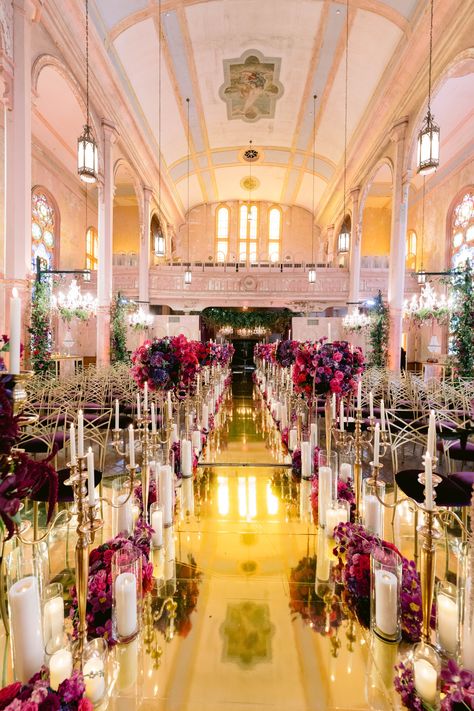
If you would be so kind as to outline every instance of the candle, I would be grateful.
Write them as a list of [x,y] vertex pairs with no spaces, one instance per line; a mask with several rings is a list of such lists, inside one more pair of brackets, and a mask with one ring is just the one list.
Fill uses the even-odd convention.
[[192,433],[192,445],[195,452],[199,455],[201,451],[202,445],[202,441],[201,432],[198,430],[194,430]]
[[310,442],[304,441],[301,444],[301,465],[302,469],[301,474],[303,479],[311,479],[311,446]]
[[331,403],[331,411],[332,419],[335,420],[336,416],[336,395],[337,394],[333,393]]
[[172,404],[171,393],[169,390],[167,393],[167,416],[169,420],[171,420],[173,415],[173,409]]
[[285,401],[281,404],[280,409],[280,429],[283,430],[287,428],[288,426],[287,408],[286,401]]
[[156,434],[157,430],[156,409],[155,403],[153,401],[151,404],[151,422],[152,434]]
[[373,396],[373,392],[371,390],[369,393],[369,417],[372,418],[374,417]]
[[312,453],[314,452],[314,448],[318,446],[318,430],[317,423],[311,423],[310,428],[310,440],[312,448]]
[[20,368],[21,334],[21,299],[19,298],[17,288],[13,288],[10,300],[10,340],[9,349],[10,363],[9,372],[13,374],[20,374]]
[[176,443],[179,441],[178,434],[178,428],[176,423],[172,423],[171,430],[171,439],[172,443]]
[[120,638],[124,639],[132,636],[137,630],[137,582],[134,574],[130,572],[124,572],[117,575],[114,586],[115,596],[115,610],[117,634]]
[[383,511],[381,502],[380,502],[375,494],[367,494],[364,498],[363,507],[364,509],[363,514],[364,526],[369,532],[381,538],[383,534]]
[[435,457],[436,453],[436,422],[434,409],[430,411],[429,420],[428,435],[427,450],[431,458]]
[[357,390],[357,409],[361,410],[362,406],[362,381],[360,380],[358,381]]
[[300,485],[300,520],[303,522],[309,522],[310,518],[311,506],[311,482],[307,479],[302,479]]
[[318,593],[317,586],[318,582],[328,582],[330,575],[330,562],[327,549],[327,540],[320,529],[318,534],[317,555],[316,565],[315,588],[316,593]]
[[120,428],[120,415],[119,400],[115,398],[115,430],[119,430]]
[[340,431],[343,432],[344,430],[344,403],[342,398],[341,397],[340,404],[339,424]]
[[49,685],[55,692],[62,682],[71,677],[73,666],[72,655],[70,651],[66,649],[60,649],[52,655],[49,663],[50,679]]
[[195,514],[194,513],[194,496],[193,483],[192,478],[185,478],[182,482],[183,508],[185,512],[191,515]]
[[116,536],[121,532],[125,531],[127,534],[131,534],[133,530],[132,498],[129,494],[129,491],[119,495],[117,499],[117,507],[113,509],[113,535]]
[[414,663],[414,679],[416,691],[424,702],[430,705],[434,705],[437,694],[437,671],[428,660],[422,658],[416,660]]
[[429,453],[427,451],[425,457],[425,508],[428,510],[432,510],[434,505],[433,494],[432,467],[432,459]]
[[145,416],[148,412],[148,383],[149,382],[145,381],[144,386],[144,406]]
[[181,473],[184,478],[188,477],[192,477],[192,449],[191,440],[183,439],[181,443]]
[[331,322],[328,321],[327,326],[327,339],[330,344],[332,341],[331,326]]
[[44,647],[41,620],[41,612],[38,581],[36,577],[30,576],[21,579],[12,585],[8,593],[10,613],[11,635],[13,650],[14,667],[16,679],[25,683],[41,668],[44,660]]
[[339,472],[339,476],[342,481],[346,482],[351,479],[352,479],[352,467],[350,463],[346,462],[342,462],[340,463]]
[[136,398],[136,416],[137,420],[140,420],[141,418],[141,404],[140,393],[137,393]]
[[161,484],[161,501],[163,508],[163,524],[165,527],[173,525],[173,476],[171,466],[167,465],[161,466],[161,476],[160,480]]
[[374,436],[374,465],[379,465],[379,457],[380,435],[380,427],[379,423],[376,423],[375,427]]
[[385,431],[385,410],[384,401],[383,398],[380,402],[380,417],[381,431]]
[[202,429],[208,431],[209,429],[209,410],[208,405],[204,404],[203,403],[202,410]]
[[70,450],[70,462],[71,466],[75,466],[77,464],[76,447],[75,431],[75,427],[74,423],[71,423],[70,428],[69,440]]
[[138,637],[127,644],[120,644],[116,645],[116,657],[118,665],[118,671],[116,685],[118,691],[122,692],[128,690],[136,681],[138,674],[138,661],[140,657],[138,646]]
[[140,516],[140,506],[136,503],[132,503],[131,512],[132,510],[132,532],[135,528],[135,526]]
[[471,615],[471,590],[472,580],[469,574],[467,578],[465,587],[462,632],[461,646],[462,660],[462,665],[471,671],[474,671],[474,615]]
[[396,635],[398,628],[398,582],[397,577],[394,573],[381,569],[375,570],[375,614],[376,626],[381,633],[387,636],[392,636]]
[[294,451],[297,447],[297,429],[293,428],[289,430],[288,448],[290,451]]
[[88,502],[91,507],[95,505],[95,488],[94,465],[94,455],[91,447],[89,447],[88,452],[86,457],[87,461],[88,485]]
[[135,456],[134,433],[134,428],[132,424],[130,424],[128,430],[129,428],[129,459],[130,467],[135,467]]
[[78,412],[78,455],[80,458],[84,457],[84,421],[83,412],[81,408]]
[[319,466],[319,479],[318,502],[318,515],[319,525],[323,528],[326,524],[326,513],[332,498],[331,492],[332,472],[331,468],[327,466]]
[[326,535],[332,537],[334,532],[335,527],[340,523],[344,523],[348,522],[348,514],[347,507],[342,506],[335,508],[328,508],[326,512],[326,530],[325,528]]
[[95,657],[91,657],[84,665],[83,672],[85,687],[85,696],[94,704],[98,703],[103,698],[105,691],[104,665],[102,659]]
[[448,595],[439,592],[437,599],[437,625],[439,641],[442,647],[448,654],[452,655],[456,654],[458,642],[458,606],[457,601]]
[[62,637],[64,630],[64,601],[62,596],[58,595],[50,599],[45,602],[43,612],[43,635],[45,647],[52,638]]
[[151,526],[154,531],[152,535],[152,543],[153,547],[160,548],[163,544],[163,513],[161,509],[153,509],[151,517]]

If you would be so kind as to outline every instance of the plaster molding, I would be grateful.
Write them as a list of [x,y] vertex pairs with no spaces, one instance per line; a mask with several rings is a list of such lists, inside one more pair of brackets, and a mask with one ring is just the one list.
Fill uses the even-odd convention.
[[10,2],[0,2],[0,48],[11,62],[13,61],[13,4]]
[[12,61],[3,50],[0,50],[0,102],[4,104],[5,108],[8,110],[13,110],[13,92],[14,70],[13,63]]

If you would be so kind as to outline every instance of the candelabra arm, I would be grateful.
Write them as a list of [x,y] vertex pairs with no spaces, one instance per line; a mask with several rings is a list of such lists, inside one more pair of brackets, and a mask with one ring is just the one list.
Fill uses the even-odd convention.
[[48,526],[48,527],[44,534],[38,538],[31,538],[33,539],[25,538],[22,534],[21,529],[18,528],[15,533],[15,537],[23,544],[28,545],[35,545],[44,541],[50,534],[53,529],[61,518],[64,518],[64,523],[68,523],[72,519],[73,515],[69,510],[63,509],[56,514]]
[[111,432],[113,433],[113,438],[112,445],[119,456],[124,457],[126,456],[126,450],[125,448],[123,452],[120,448],[120,439],[122,430],[120,429],[115,429]]

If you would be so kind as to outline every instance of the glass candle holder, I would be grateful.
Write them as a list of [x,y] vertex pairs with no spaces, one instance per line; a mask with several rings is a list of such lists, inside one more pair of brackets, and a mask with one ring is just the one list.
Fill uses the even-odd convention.
[[85,695],[91,702],[95,706],[99,705],[104,699],[107,693],[107,660],[108,648],[107,643],[104,638],[97,638],[88,642],[83,653],[83,672],[85,687]]
[[338,460],[339,466],[339,480],[346,482],[353,480],[354,462],[354,456],[353,452],[339,452]]
[[332,569],[334,561],[334,557],[332,553],[332,544],[329,545],[329,541],[325,534],[325,530],[319,527],[318,532],[315,584],[315,593],[321,597],[324,597],[324,594],[334,586],[333,580]]
[[380,538],[383,538],[383,527],[384,513],[382,501],[384,500],[385,492],[385,483],[377,481],[371,478],[363,479],[362,492],[362,513],[363,525],[367,530]]
[[417,694],[423,702],[433,708],[437,708],[439,704],[439,687],[440,671],[441,667],[440,658],[436,651],[431,645],[422,642],[415,645],[413,652],[413,672],[415,689]]
[[63,587],[60,582],[54,582],[47,585],[44,590],[43,601],[43,636],[45,648],[52,637],[57,637],[64,634],[64,608]]
[[459,634],[459,604],[457,587],[453,584],[445,580],[441,580],[436,583],[436,635],[437,645],[443,652],[449,656],[455,656],[458,650]]
[[131,642],[122,644],[117,644],[114,651],[115,655],[115,660],[118,668],[115,686],[121,696],[136,696],[137,689],[138,671],[140,664],[140,652],[139,639],[135,638]]
[[138,634],[141,608],[142,568],[142,556],[140,550],[133,548],[120,550],[114,553],[112,559],[112,586],[113,590],[112,625],[114,638],[120,642],[128,642]]
[[382,546],[376,546],[371,553],[371,627],[375,634],[387,641],[398,641],[401,636],[401,616],[400,595],[402,576],[402,559],[398,553]]
[[153,530],[151,541],[151,545],[153,549],[159,549],[163,547],[163,513],[162,506],[157,503],[153,503],[150,507],[150,524]]
[[125,531],[129,536],[133,531],[133,518],[132,511],[133,497],[130,493],[129,483],[124,478],[120,477],[112,481],[112,535],[115,537],[121,532]]
[[321,527],[326,527],[326,512],[331,502],[337,499],[337,453],[334,451],[328,451],[322,448],[318,454],[318,522]]
[[350,519],[350,505],[348,501],[339,499],[330,503],[326,512],[326,525],[325,532],[327,536],[332,537],[335,529],[340,523],[347,523]]
[[72,676],[73,670],[73,657],[69,639],[64,633],[50,638],[45,648],[45,660],[49,668],[50,678],[49,685],[55,692],[61,683]]

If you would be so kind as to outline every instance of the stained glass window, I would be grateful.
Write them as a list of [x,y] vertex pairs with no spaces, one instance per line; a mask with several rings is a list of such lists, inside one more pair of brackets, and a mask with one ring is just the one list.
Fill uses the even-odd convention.
[[32,195],[32,265],[33,271],[36,270],[36,264],[38,256],[41,259],[42,267],[48,269],[53,268],[54,264],[55,236],[56,216],[55,209],[45,193],[40,189],[35,189]]
[[229,208],[225,206],[221,206],[217,208],[216,217],[216,257],[217,261],[226,261],[228,256],[229,234]]
[[272,207],[269,212],[269,260],[273,262],[278,261],[280,252],[281,224],[282,222],[282,216],[280,208],[276,207]]
[[98,264],[98,235],[96,229],[93,227],[89,227],[86,233],[86,269],[97,270]]
[[452,267],[460,267],[468,260],[474,263],[474,191],[470,191],[465,194],[461,200],[454,208],[453,213],[451,230],[452,244]]
[[417,237],[416,233],[411,229],[406,236],[406,269],[412,271],[416,270],[417,254]]

